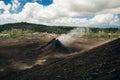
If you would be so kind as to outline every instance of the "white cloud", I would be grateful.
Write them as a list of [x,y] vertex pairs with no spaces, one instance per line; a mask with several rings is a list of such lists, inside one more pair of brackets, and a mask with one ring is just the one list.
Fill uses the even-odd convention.
[[3,1],[0,1],[0,9],[7,10],[9,10],[11,6],[10,4],[6,5],[5,4]]
[[90,20],[90,24],[119,24],[120,21],[117,15],[109,14],[99,14],[101,15],[97,15],[92,19]]
[[55,24],[60,24],[58,25],[62,24],[67,25],[72,25],[73,24],[77,26],[79,25],[82,26],[92,25],[103,24],[113,24],[114,25],[119,24],[120,20],[117,15],[113,14],[100,14],[95,16],[91,19],[88,19],[84,18],[80,19],[82,18],[70,18],[68,17],[56,19],[57,20],[52,21],[54,25]]
[[[64,10],[64,12],[67,11],[67,15],[79,15],[94,14],[98,14],[102,11],[104,11],[104,13],[107,13],[112,9],[112,10],[118,8],[120,8],[120,0],[73,0],[75,1],[71,0],[54,0],[54,4],[57,9],[61,11]],[[117,12],[120,13],[120,11]],[[106,11],[107,8],[107,12]]]
[[[4,4],[3,2],[1,3],[0,4],[2,4],[2,8],[6,9],[5,10],[4,14],[0,15],[0,18],[4,18],[11,19],[9,18],[19,21],[29,22],[36,23],[42,23],[59,24],[92,24],[98,24],[107,23],[114,24],[118,23],[119,20],[117,16],[113,14],[119,14],[120,12],[120,0],[73,0],[54,0],[53,4],[50,5],[45,7],[41,5],[36,2],[32,3],[26,3],[26,4],[21,12],[17,14],[13,14],[9,13],[8,9],[10,9],[10,4],[9,6]],[[89,20],[88,20],[85,18],[81,19],[77,18],[71,18],[75,16],[86,15],[92,15],[96,15],[93,19]],[[12,3],[13,3],[12,8],[13,12],[14,11],[18,8],[20,4],[18,0],[13,0]],[[3,7],[4,6],[6,7]],[[108,14],[109,13],[111,14]]]
[[4,10],[3,14],[0,15],[0,19],[2,19],[11,18],[9,17],[10,15],[9,10],[11,6],[10,4],[6,5],[5,4],[3,1],[0,1],[0,9],[3,9]]
[[12,0],[12,8],[11,6],[12,11],[16,12],[20,5],[19,1],[17,0]]
[[52,23],[58,25],[56,24],[61,25],[59,24],[68,25],[74,25],[72,24],[77,25],[82,25],[90,23],[88,22],[90,21],[85,18],[79,19],[81,18],[73,18],[66,17],[62,18],[56,19],[51,22]]
[[0,18],[0,24],[4,24],[11,23],[16,23],[17,21],[13,19],[12,20],[10,19],[3,19],[1,20]]
[[102,11],[101,11],[97,14],[110,14],[108,13],[115,14],[120,14],[120,7],[116,8],[108,9],[106,9]]

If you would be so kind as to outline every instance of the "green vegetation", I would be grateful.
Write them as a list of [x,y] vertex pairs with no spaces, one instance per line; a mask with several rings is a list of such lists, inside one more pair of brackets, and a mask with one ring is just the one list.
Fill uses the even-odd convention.
[[116,28],[89,28],[91,29],[87,29],[85,35],[85,36],[96,37],[101,37],[110,38],[119,37],[120,35],[120,29]]
[[[54,33],[58,34],[62,34],[66,33],[75,28],[76,27],[72,27],[56,26],[52,26],[40,25],[36,24],[24,23],[17,23],[15,24],[10,24],[0,25],[0,37],[7,37],[5,36],[10,37],[14,37],[23,36],[29,33],[40,32]],[[86,29],[85,36],[94,37],[101,37],[110,38],[119,37],[120,35],[120,29],[118,28],[84,28]]]
[[54,33],[59,34],[67,33],[69,31],[73,29],[73,27],[68,27],[54,26],[49,26],[41,25],[26,23],[17,23],[15,24],[10,24],[0,25],[0,37],[14,37],[23,36],[29,33],[40,32]]
[[14,24],[10,24],[0,25],[0,32],[6,30],[18,29],[25,30],[30,30],[34,32],[43,32],[54,33],[59,34],[66,33],[71,30],[73,29],[73,27],[69,27],[57,26],[52,26],[40,25],[36,24],[24,23],[18,23]]
[[14,37],[23,36],[29,33],[33,33],[35,31],[30,30],[26,30],[18,29],[13,29],[9,30],[5,30],[0,32],[0,37]]

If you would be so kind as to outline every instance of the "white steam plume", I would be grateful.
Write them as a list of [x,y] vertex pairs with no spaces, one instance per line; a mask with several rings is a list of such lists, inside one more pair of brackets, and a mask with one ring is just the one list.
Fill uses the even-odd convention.
[[69,46],[71,44],[75,41],[77,37],[82,37],[83,36],[85,32],[85,28],[76,28],[72,30],[68,33],[67,34],[63,34],[57,38],[57,39],[61,41],[61,43],[65,45],[65,46]]

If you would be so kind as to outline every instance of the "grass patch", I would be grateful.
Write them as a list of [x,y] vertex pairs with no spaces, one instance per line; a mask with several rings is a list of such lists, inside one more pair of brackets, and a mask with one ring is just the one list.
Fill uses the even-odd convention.
[[32,30],[28,30],[16,29],[13,29],[9,30],[5,30],[0,32],[0,37],[17,37],[26,35],[30,33],[34,33],[34,31]]
[[96,29],[98,30],[94,29],[90,29],[85,32],[85,36],[94,37],[98,37],[111,38],[120,37],[120,29],[115,30],[114,28],[112,29]]

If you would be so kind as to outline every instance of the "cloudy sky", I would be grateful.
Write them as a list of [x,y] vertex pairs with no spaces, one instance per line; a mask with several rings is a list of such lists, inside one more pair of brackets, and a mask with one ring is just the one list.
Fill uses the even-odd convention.
[[38,24],[55,25],[62,25],[83,26],[89,26],[106,27],[113,27],[120,26],[120,0],[0,0],[0,25],[2,24],[20,22],[26,22]]

